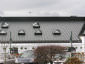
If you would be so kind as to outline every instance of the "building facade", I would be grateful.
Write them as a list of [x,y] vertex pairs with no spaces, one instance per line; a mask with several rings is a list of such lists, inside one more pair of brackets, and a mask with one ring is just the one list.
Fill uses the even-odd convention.
[[[8,49],[6,50],[9,54],[10,48],[15,47],[17,47],[19,52],[20,53],[21,53],[26,50],[30,50],[37,47],[37,46],[48,45],[58,45],[62,46],[71,47],[70,39],[71,35],[71,31],[72,33],[72,46],[76,48],[76,52],[85,52],[85,44],[84,46],[85,42],[85,38],[84,36],[85,30],[84,32],[85,28],[85,22],[84,17],[0,17],[1,21],[0,19],[0,46],[3,53],[3,48],[4,46]],[[80,38],[80,35],[81,37],[83,33],[83,37]]]

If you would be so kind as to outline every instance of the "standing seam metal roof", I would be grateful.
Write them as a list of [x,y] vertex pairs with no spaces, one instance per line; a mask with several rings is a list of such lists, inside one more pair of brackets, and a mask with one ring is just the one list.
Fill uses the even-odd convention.
[[[35,37],[34,33],[35,31],[32,24],[37,21],[22,21],[24,22],[20,21],[22,22],[18,21],[5,21],[9,24],[9,28],[7,29],[2,29],[6,31],[7,31],[7,35],[3,36],[4,35],[1,36],[0,34],[0,41],[3,42],[1,41],[5,42],[9,42],[10,38],[10,31],[12,34],[12,39],[14,43],[46,43],[44,42],[51,43],[65,43],[69,42],[71,30],[73,33],[73,42],[78,43],[79,41],[79,40],[78,36],[81,30],[83,25],[84,25],[84,21],[79,21],[81,22],[77,21],[79,22],[75,21],[77,22],[72,21],[68,22],[70,21],[60,21],[62,22],[58,21],[49,21],[51,22],[47,21],[42,21],[38,22],[40,23],[40,28],[42,31],[42,36],[40,35],[36,35]],[[18,30],[21,30],[19,29],[24,29],[26,33],[26,35],[24,36],[19,36],[18,34]],[[60,29],[61,33],[61,35],[54,35],[51,33],[57,29]]]

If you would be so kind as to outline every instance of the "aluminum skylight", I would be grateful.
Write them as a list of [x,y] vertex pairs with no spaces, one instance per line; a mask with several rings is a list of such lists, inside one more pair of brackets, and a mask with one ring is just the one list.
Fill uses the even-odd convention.
[[9,26],[10,25],[6,22],[2,22],[1,27],[4,28],[8,28]]
[[0,35],[6,35],[8,33],[0,29]]
[[42,35],[42,31],[39,29],[35,31],[35,35]]
[[18,35],[25,35],[25,31],[23,30],[19,30],[18,33]]
[[57,29],[52,33],[55,35],[60,35],[61,33],[62,32],[58,29]]
[[33,28],[40,28],[40,26],[38,22],[36,22],[33,24]]

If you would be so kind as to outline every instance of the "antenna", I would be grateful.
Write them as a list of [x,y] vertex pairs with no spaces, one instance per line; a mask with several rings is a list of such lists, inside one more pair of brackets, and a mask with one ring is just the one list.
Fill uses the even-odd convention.
[[29,14],[30,17],[32,12],[31,11],[28,12]]

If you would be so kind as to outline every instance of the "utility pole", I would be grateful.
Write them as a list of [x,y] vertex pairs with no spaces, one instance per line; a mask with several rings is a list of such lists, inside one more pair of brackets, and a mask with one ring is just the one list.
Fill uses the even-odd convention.
[[4,60],[4,64],[6,64],[6,44],[4,42],[4,56],[5,56]]
[[32,12],[31,11],[28,12],[29,14],[30,17]]
[[10,33],[10,42],[9,40],[10,48],[10,55],[11,53],[11,45],[12,41],[11,32]]
[[[72,32],[71,30],[70,41],[69,41],[71,44],[71,52],[70,50],[71,54],[71,59],[72,57]],[[71,60],[71,62],[72,62],[72,61]]]
[[[4,43],[3,47],[4,55],[4,64],[6,64],[6,49],[7,47],[6,42],[3,41],[3,37],[2,39],[2,45]],[[5,20],[5,19],[3,16],[1,20],[2,20],[2,24]]]
[[71,33],[70,39],[71,47],[71,58],[72,56],[72,46],[73,48],[72,43],[72,30]]
[[6,49],[7,47],[6,42],[3,41],[3,38],[2,41],[3,45],[4,43],[3,48],[4,54],[3,52],[4,56],[4,64],[6,64]]

